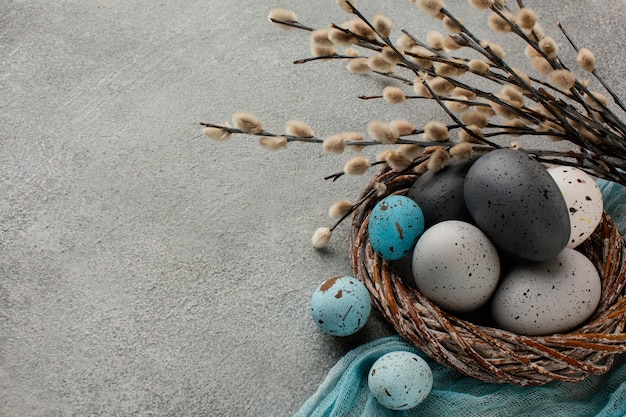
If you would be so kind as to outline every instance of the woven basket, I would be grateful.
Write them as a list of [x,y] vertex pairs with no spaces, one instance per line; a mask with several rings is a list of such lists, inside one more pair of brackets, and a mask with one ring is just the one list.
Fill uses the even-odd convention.
[[602,294],[600,303],[594,315],[581,327],[570,333],[545,336],[524,336],[492,327],[477,325],[448,313],[434,305],[400,274],[401,269],[397,262],[384,261],[372,250],[367,231],[370,212],[382,196],[376,196],[375,183],[381,182],[387,185],[386,195],[405,195],[419,174],[400,174],[384,169],[372,179],[361,195],[364,201],[353,214],[350,238],[350,256],[355,276],[367,286],[375,306],[399,334],[434,360],[467,375],[489,383],[510,383],[525,386],[541,385],[554,381],[579,381],[591,374],[603,374],[610,369],[615,354],[626,352],[626,300],[625,291],[626,271],[625,260],[626,252],[624,240],[608,215],[604,214],[601,223],[590,238],[580,248],[596,266],[602,279]]

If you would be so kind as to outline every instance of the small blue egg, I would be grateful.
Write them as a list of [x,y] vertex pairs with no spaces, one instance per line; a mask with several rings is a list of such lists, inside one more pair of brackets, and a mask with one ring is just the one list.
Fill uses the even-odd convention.
[[365,325],[371,312],[371,298],[365,285],[353,277],[344,276],[331,278],[320,284],[313,294],[311,300],[311,314],[317,326],[325,333],[336,336],[347,336],[355,333]]
[[396,351],[384,355],[377,360],[370,369],[368,377],[368,387],[375,399],[384,407],[393,410],[406,410],[416,407],[429,395],[433,385],[433,376],[432,371],[428,364],[419,356],[410,352],[402,351]]
[[388,260],[399,260],[411,252],[419,237],[424,232],[425,222],[423,212],[416,202],[405,196],[394,195],[386,197],[376,204],[371,212],[368,226],[369,240],[374,251],[382,258]]

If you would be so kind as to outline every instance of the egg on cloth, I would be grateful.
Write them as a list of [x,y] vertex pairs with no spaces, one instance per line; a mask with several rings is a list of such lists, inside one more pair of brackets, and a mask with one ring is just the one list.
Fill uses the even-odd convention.
[[422,210],[416,202],[406,196],[392,195],[384,198],[375,205],[370,214],[368,229],[369,238],[372,249],[382,258],[386,260],[398,260],[411,252],[417,240],[424,230],[425,224]]
[[571,232],[568,247],[575,248],[591,236],[601,220],[603,211],[603,200],[601,191],[596,182],[590,175],[578,168],[563,166],[556,166],[548,169],[548,173],[552,176],[562,193],[568,207],[571,228]]
[[355,333],[365,326],[371,312],[371,299],[366,286],[355,278],[347,276],[339,276],[328,279],[318,286],[311,297],[311,314],[316,325],[325,333],[336,336],[347,336]]
[[375,399],[384,407],[393,410],[406,410],[416,407],[429,395],[433,385],[433,376],[431,368],[424,359],[414,353],[403,351],[395,351],[384,355],[374,362],[368,374],[368,387]]
[[487,303],[497,286],[500,276],[500,262],[497,249],[485,234],[474,225],[456,220],[449,220],[436,224],[425,231],[418,241],[413,252],[412,265],[413,277],[418,290],[435,304],[446,310],[459,313],[472,311]]
[[584,255],[574,249],[567,248],[556,257],[548,261],[540,262],[523,261],[511,270],[502,280],[492,299],[492,316],[500,328],[520,334],[534,336],[567,332],[581,325],[593,314],[599,303],[601,295],[601,279],[592,262]]
[[427,228],[439,222],[447,220],[460,220],[468,222],[473,222],[465,203],[463,190],[466,174],[477,158],[475,157],[465,160],[457,160],[453,158],[448,166],[439,172],[428,171],[418,178],[409,190],[407,196],[415,201],[423,212]]
[[508,149],[499,149],[487,153],[479,158],[469,170],[465,180],[464,189],[465,202],[476,224],[491,240],[497,246],[510,256],[533,261],[544,261],[552,258],[561,252],[569,242],[570,232],[569,212],[562,193],[552,177],[543,166],[523,151]]

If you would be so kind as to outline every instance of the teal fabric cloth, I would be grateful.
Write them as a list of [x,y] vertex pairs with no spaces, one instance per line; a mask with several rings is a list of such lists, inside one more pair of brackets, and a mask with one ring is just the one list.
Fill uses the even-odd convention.
[[[304,404],[294,417],[392,417],[396,416],[417,417],[439,416],[490,417],[518,416],[565,417],[622,417],[626,416],[626,355],[617,355],[612,371],[600,376],[591,376],[583,381],[574,383],[555,382],[539,387],[522,387],[506,384],[488,384],[462,375],[431,360],[418,350],[398,336],[391,336],[367,343],[347,353],[331,370],[315,394]],[[424,357],[433,370],[434,382],[430,395],[418,407],[405,411],[391,411],[380,406],[370,393],[367,384],[367,377],[370,368],[379,357],[392,351],[409,351]],[[608,181],[598,180],[598,185],[603,194],[605,211],[610,214],[621,233],[626,235],[626,187]]]
[[[442,366],[425,357],[421,352],[398,336],[391,336],[367,343],[349,352],[333,367],[314,395],[304,404],[294,417],[427,417],[431,416],[498,417],[510,416],[573,417],[577,416],[622,417],[626,415],[626,356],[618,356],[614,368],[609,373],[602,376],[592,376],[581,382],[573,383],[554,382],[542,387],[521,387],[508,384],[486,384]],[[370,393],[367,384],[367,377],[370,367],[381,356],[392,351],[409,351],[424,357],[432,368],[434,379],[433,389],[425,401],[413,409],[404,411],[391,411],[380,406]]]

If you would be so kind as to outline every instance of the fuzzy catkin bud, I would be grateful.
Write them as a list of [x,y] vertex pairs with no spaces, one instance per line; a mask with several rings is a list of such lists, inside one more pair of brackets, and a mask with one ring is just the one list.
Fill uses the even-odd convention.
[[416,46],[416,43],[414,39],[413,39],[408,35],[404,33],[403,34],[399,36],[396,42],[397,46],[402,49],[405,50],[411,50],[412,47]]
[[368,40],[372,41],[377,38],[377,34],[368,24],[363,21],[359,19],[354,19],[348,23],[348,28],[354,33]]
[[358,142],[366,140],[363,133],[355,131],[350,131],[341,133],[342,138],[343,138],[347,148],[355,152],[361,152],[365,145],[348,144],[348,142]]
[[372,24],[374,28],[381,38],[385,39],[388,38],[391,34],[392,27],[392,23],[390,19],[386,16],[382,14],[376,14],[372,20]]
[[471,71],[481,74],[483,74],[487,72],[489,68],[489,64],[479,59],[473,59],[469,61],[469,67]]
[[260,146],[271,151],[276,151],[288,148],[288,143],[285,137],[281,136],[276,136],[274,137],[260,137],[259,142]]
[[412,160],[394,150],[390,150],[386,155],[385,161],[393,171],[402,171],[410,166]]
[[243,132],[249,134],[257,134],[261,133],[263,129],[261,121],[255,116],[250,113],[244,112],[235,112],[232,117],[234,125]]
[[393,65],[400,63],[402,61],[402,57],[392,48],[388,46],[385,46],[381,51],[382,57],[389,63]]
[[409,58],[419,66],[427,69],[433,67],[433,61],[429,58],[433,56],[432,52],[426,48],[418,45],[411,48]]
[[545,75],[546,74],[550,73],[553,69],[552,65],[549,62],[549,61],[544,58],[540,56],[536,56],[531,59],[531,65],[540,73]]
[[435,150],[428,160],[427,165],[428,170],[434,173],[436,173],[440,171],[447,166],[449,161],[450,157],[449,153],[444,149],[440,148],[440,149]]
[[608,103],[608,99],[602,94],[598,92],[593,92],[593,90],[590,94],[586,94],[583,96],[588,105],[592,108],[596,110],[602,110],[604,105],[605,108]]
[[455,95],[450,98],[452,98],[459,101],[449,101],[447,104],[447,108],[448,106],[449,110],[455,113],[461,113],[465,111],[469,108],[468,99],[466,96],[460,95]]
[[468,142],[463,142],[455,145],[450,148],[450,155],[458,160],[467,160],[473,156],[473,149],[472,145]]
[[539,46],[540,50],[550,58],[556,58],[558,54],[559,49],[556,43],[553,38],[549,37],[545,37],[539,42]]
[[356,37],[349,33],[347,33],[342,30],[332,27],[334,28],[330,28],[327,36],[332,43],[340,46],[347,47],[351,45],[355,44],[359,41]]
[[353,202],[343,199],[334,203],[329,209],[328,213],[330,218],[337,220],[342,218],[349,214],[354,207],[354,203]]
[[349,175],[360,175],[365,174],[371,165],[368,159],[361,156],[355,156],[348,160],[344,167],[344,172]]
[[561,69],[552,71],[548,74],[548,78],[551,83],[558,88],[565,90],[569,90],[575,85],[576,79],[575,75],[570,71],[566,69]]
[[509,104],[515,107],[520,108],[524,105],[525,100],[523,94],[516,88],[510,85],[502,87],[501,93],[499,97]]
[[394,65],[388,62],[380,52],[368,58],[368,65],[372,71],[377,71],[383,73],[389,73],[393,72]]
[[461,120],[465,125],[474,125],[482,129],[487,126],[488,120],[487,116],[474,110],[471,110],[466,112],[462,115]]
[[455,38],[450,35],[446,36],[442,39],[442,44],[445,50],[457,50],[462,48],[462,47],[455,39]]
[[[269,11],[268,17],[270,21],[277,20],[293,23],[297,23],[298,22],[296,14],[293,11],[282,8],[274,8]],[[293,27],[277,22],[272,22],[281,28],[285,30],[289,30]]]
[[376,141],[383,144],[393,144],[397,142],[398,136],[394,129],[391,126],[380,121],[371,121],[367,127],[369,135]]
[[447,125],[437,121],[431,120],[424,125],[424,139],[432,141],[439,142],[447,141],[450,137]]
[[436,66],[435,73],[438,75],[444,77],[458,77],[462,75],[466,72],[467,68],[463,66],[446,63],[440,63]]
[[[458,139],[460,142],[475,143],[481,143],[483,142],[479,139],[483,137],[483,132],[478,126],[472,125],[467,126],[467,130],[463,129],[458,132]],[[470,134],[468,130],[472,132]]]
[[350,47],[344,51],[344,55],[351,57],[359,57],[360,55],[359,51],[357,49]]
[[286,131],[287,135],[294,136],[300,138],[310,138],[315,136],[312,128],[307,124],[303,122],[295,120],[289,120],[286,125]]
[[424,153],[425,148],[421,146],[412,144],[402,144],[397,147],[397,153],[402,156],[412,161],[413,160],[420,156]]
[[328,227],[319,227],[314,233],[312,237],[312,243],[313,247],[317,249],[321,249],[327,246],[329,242],[332,235],[332,230]]
[[484,49],[489,50],[493,53],[492,54],[501,59],[505,58],[505,53],[501,46],[497,44],[487,40],[483,40],[480,44]]
[[312,56],[317,57],[328,57],[336,55],[336,51],[334,47],[332,46],[329,47],[316,44],[312,44],[310,49],[311,51]]
[[516,17],[516,21],[519,26],[525,29],[529,30],[533,28],[537,20],[536,14],[532,9],[524,7],[519,10]]
[[[206,127],[201,131],[204,135],[214,140],[219,141],[225,141],[231,138],[232,133],[224,130],[217,127]],[[225,127],[231,127],[227,121],[219,123],[219,125]]]
[[369,73],[372,71],[368,63],[368,58],[361,57],[359,58],[349,59],[346,65],[346,69],[351,73],[356,74],[364,74]]
[[470,0],[470,4],[474,7],[479,10],[484,10],[488,9],[492,6],[494,1],[492,0]]
[[[462,29],[461,28],[454,20],[447,16],[445,16],[442,21],[442,26],[443,24],[444,29],[450,33],[456,34],[461,33]],[[463,20],[457,18],[460,24],[464,24]]]
[[586,48],[581,48],[578,53],[577,60],[578,64],[584,71],[591,72],[595,71],[595,57],[592,51]]
[[437,50],[442,50],[443,46],[442,42],[443,38],[442,34],[440,32],[433,30],[431,30],[427,32],[426,40],[428,44],[432,49]]
[[322,29],[317,29],[312,31],[310,36],[310,40],[312,44],[314,44],[325,47],[332,47],[333,43],[328,37],[329,30],[327,27]]
[[348,13],[353,13],[353,10],[351,6],[355,4],[355,0],[337,0],[336,2],[341,9]]
[[[504,33],[508,33],[512,30],[511,26],[507,20],[506,20],[497,13],[493,12],[488,19],[488,26],[495,32]],[[508,20],[514,23],[514,16],[509,12],[502,13],[508,18]]]
[[446,79],[441,77],[436,77],[427,82],[431,88],[436,94],[441,95],[447,95],[451,93],[454,89],[454,84]]
[[397,119],[390,122],[390,126],[394,129],[398,136],[407,136],[412,134],[416,129],[415,125],[405,120],[401,119]]
[[404,102],[406,98],[402,90],[398,87],[392,86],[388,86],[383,89],[383,97],[388,103],[393,104],[400,104]]
[[335,154],[342,154],[346,146],[344,137],[340,134],[336,134],[327,137],[323,140],[322,147],[325,152]]
[[419,8],[434,18],[440,18],[441,14],[440,12],[443,7],[444,9],[444,4],[442,0],[417,0],[416,3]]

